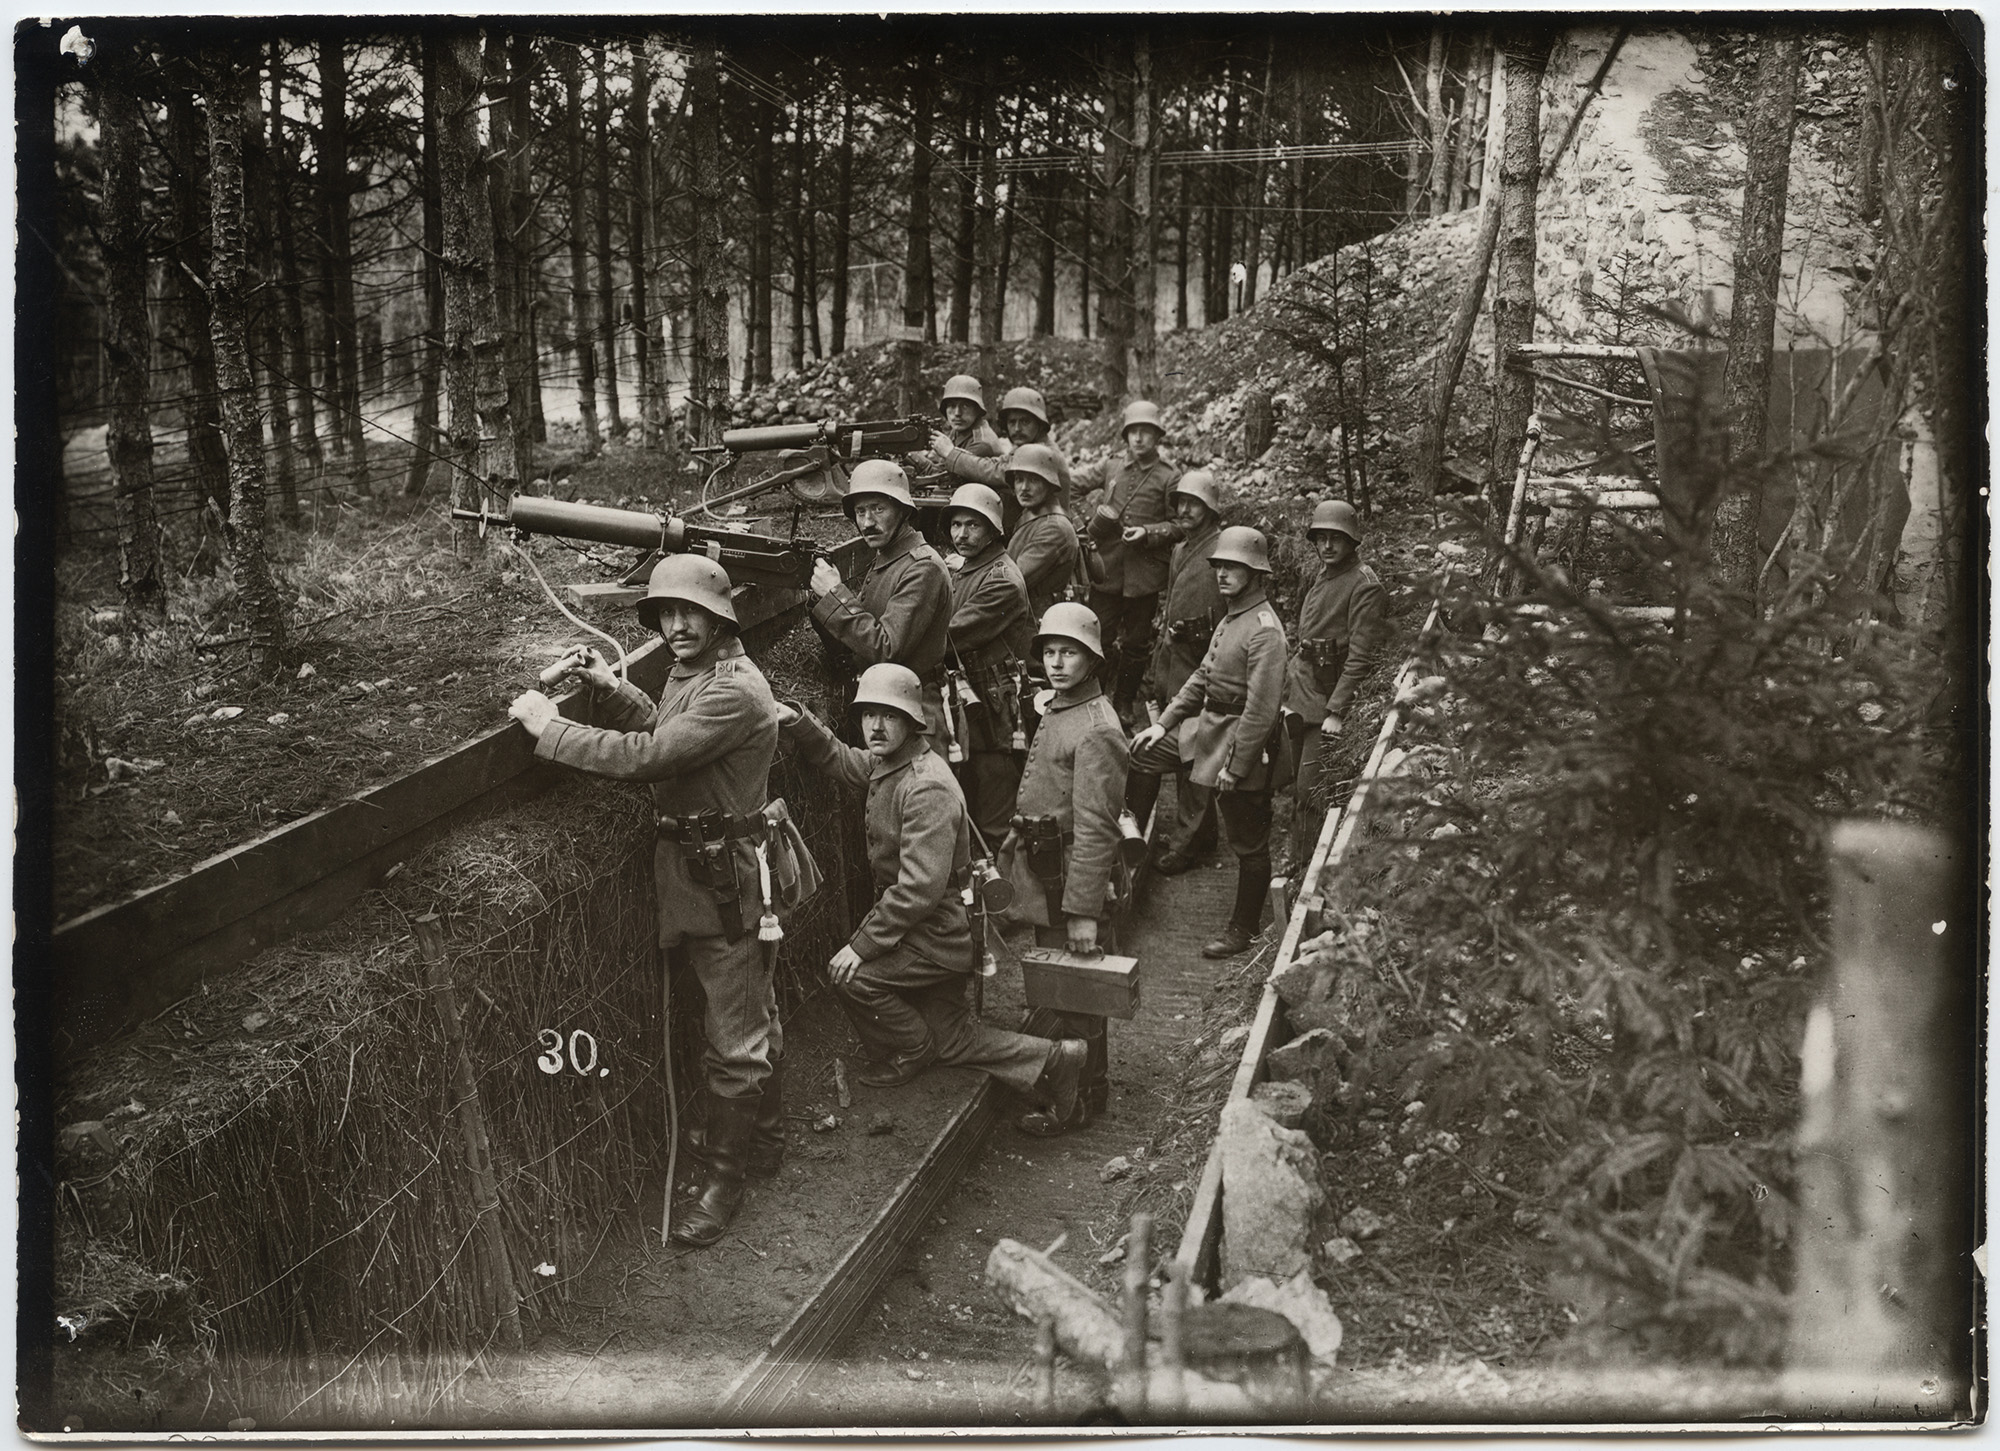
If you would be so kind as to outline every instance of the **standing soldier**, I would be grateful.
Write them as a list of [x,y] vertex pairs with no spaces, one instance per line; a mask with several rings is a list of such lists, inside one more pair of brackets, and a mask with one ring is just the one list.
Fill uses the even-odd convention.
[[[1113,876],[1118,867],[1119,817],[1130,751],[1123,730],[1102,688],[1103,649],[1097,617],[1084,605],[1059,602],[1043,616],[1035,643],[1054,693],[1029,752],[1020,787],[1017,825],[1002,850],[1000,867],[1015,888],[1016,910],[1034,924],[1037,943],[1088,955],[1100,951],[1101,925],[1111,912]],[[1017,1123],[1022,1132],[1045,1137],[1088,1125],[1108,1104],[1108,1034],[1104,1016],[1033,1009],[1024,1027],[1049,1036],[1082,1038],[1089,1049],[1074,1114],[1066,1118],[1046,1110],[1028,1114]]]
[[948,572],[941,558],[913,526],[915,508],[903,468],[887,460],[864,460],[855,467],[843,509],[875,553],[858,592],[848,586],[828,559],[816,560],[809,583],[814,602],[809,615],[821,635],[842,648],[855,670],[878,663],[898,663],[911,669],[921,680],[929,723],[942,729],[942,671],[946,653],[951,591]]
[[[1209,560],[1221,534],[1221,492],[1211,471],[1195,469],[1182,477],[1170,494],[1176,520],[1186,536],[1173,550],[1163,602],[1163,617],[1149,672],[1149,697],[1165,702],[1174,698],[1201,662],[1225,610]],[[1183,872],[1214,838],[1212,793],[1194,784],[1185,761],[1177,755],[1176,820],[1155,831],[1154,871],[1167,876]],[[1128,787],[1128,805],[1142,824],[1149,818],[1159,792],[1162,774],[1136,765]]]
[[855,698],[865,749],[841,744],[818,719],[789,705],[779,707],[780,728],[808,764],[850,788],[866,787],[866,845],[877,899],[850,939],[829,961],[831,981],[874,1060],[856,1074],[863,1085],[888,1088],[907,1083],[934,1063],[978,1068],[1066,1121],[1073,1113],[1087,1047],[1078,1041],[1054,1041],[987,1027],[970,1014],[965,987],[977,970],[976,949],[961,892],[969,881],[969,833],[963,797],[948,768],[920,739],[928,727],[914,674],[900,666],[883,663],[864,672]]
[[1315,820],[1323,814],[1318,797],[1324,759],[1341,733],[1361,679],[1382,659],[1390,640],[1387,595],[1376,573],[1357,557],[1362,534],[1357,511],[1346,501],[1330,500],[1317,505],[1307,535],[1324,567],[1303,595],[1298,632],[1298,654],[1289,664],[1284,708],[1297,713],[1308,727],[1318,726],[1305,741],[1294,791],[1292,860],[1301,865],[1312,845]]
[[957,671],[978,701],[946,699],[945,707],[964,728],[952,730],[966,757],[959,772],[972,822],[991,849],[998,846],[1012,817],[1020,770],[1013,742],[1021,723],[1018,667],[1030,650],[1032,630],[1027,591],[1021,572],[1005,548],[1001,497],[982,484],[965,484],[955,490],[945,515],[959,563],[951,578],[952,611],[948,630]]
[[[973,458],[992,459],[1002,456],[1003,446],[999,437],[985,420],[986,411],[982,384],[972,375],[955,375],[947,380],[941,394],[940,409],[945,421],[945,430],[934,434],[929,453],[915,455],[912,460],[924,472],[945,471],[945,454],[953,448]],[[948,446],[943,449],[936,446],[942,439]]]
[[1065,511],[1068,501],[1064,494],[1059,456],[1048,445],[1033,443],[1019,447],[1005,463],[1005,478],[1021,511],[1007,549],[1024,578],[1028,593],[1031,619],[1039,619],[1052,605],[1064,599],[1079,577],[1080,549],[1075,528]]
[[1141,399],[1126,407],[1121,428],[1129,457],[1105,487],[1093,493],[1085,531],[1101,562],[1101,571],[1094,570],[1091,604],[1104,626],[1106,647],[1117,660],[1112,699],[1121,717],[1129,721],[1154,641],[1154,613],[1166,579],[1168,554],[1181,532],[1171,517],[1167,494],[1176,472],[1157,452],[1164,431],[1156,404]]
[[[1029,387],[1015,387],[1004,395],[999,413],[1001,425],[1013,450],[1035,443],[1047,445],[1055,456],[1061,494],[1067,499],[1071,488],[1071,472],[1065,456],[1049,442],[1050,422],[1046,403],[1041,392]],[[998,458],[982,458],[952,444],[948,434],[938,433],[931,439],[931,450],[942,462],[946,470],[962,481],[982,483],[996,489],[1005,487],[1005,454]]]
[[[1159,723],[1146,727],[1133,741],[1134,754],[1171,769],[1176,755],[1189,757],[1194,784],[1212,788],[1222,836],[1239,863],[1235,908],[1222,934],[1201,949],[1208,958],[1226,958],[1246,951],[1261,925],[1271,869],[1269,838],[1272,819],[1273,765],[1285,756],[1274,740],[1285,681],[1287,650],[1283,628],[1265,594],[1271,569],[1267,540],[1257,529],[1235,526],[1223,530],[1209,558],[1227,612],[1200,664],[1166,708]],[[1181,738],[1178,752],[1164,742],[1175,731]]]
[[657,705],[630,683],[621,683],[597,650],[583,646],[566,658],[597,700],[606,728],[592,728],[562,718],[541,691],[525,692],[508,709],[536,739],[535,755],[613,779],[650,782],[656,813],[655,883],[660,947],[677,953],[691,966],[704,994],[707,1177],[695,1207],[674,1231],[676,1241],[702,1247],[719,1239],[742,1201],[745,1173],[776,1174],[783,1152],[782,1035],[773,986],[773,956],[758,939],[760,842],[780,896],[794,906],[817,882],[815,869],[778,803],[767,803],[768,776],[777,741],[776,707],[768,683],[739,643],[729,580],[721,566],[699,556],[673,555],[656,565],[637,611],[648,629],[659,631],[675,658]]

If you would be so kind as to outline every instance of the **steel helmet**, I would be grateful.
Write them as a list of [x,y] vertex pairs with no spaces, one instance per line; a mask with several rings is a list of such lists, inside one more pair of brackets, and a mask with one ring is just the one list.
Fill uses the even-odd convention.
[[1047,444],[1034,443],[1019,446],[1003,462],[1004,473],[1026,473],[1042,479],[1059,492],[1063,486],[1059,457],[1054,449]]
[[1026,413],[1047,426],[1050,422],[1044,396],[1034,388],[1022,386],[1011,389],[1005,394],[999,411],[1002,418],[1009,412],[1018,411]]
[[1169,492],[1169,499],[1176,495],[1185,495],[1195,499],[1207,507],[1211,513],[1219,517],[1222,512],[1222,497],[1221,488],[1213,473],[1206,469],[1194,469],[1183,475]]
[[974,514],[990,524],[998,535],[1005,536],[1004,507],[999,495],[987,485],[967,482],[954,491],[945,511],[945,521],[948,526],[954,515],[964,512]]
[[1358,514],[1350,503],[1342,500],[1326,500],[1317,505],[1306,533],[1309,541],[1314,534],[1324,531],[1343,534],[1357,544],[1362,540],[1362,532]]
[[1234,562],[1245,565],[1257,572],[1269,574],[1272,569],[1266,537],[1257,529],[1246,526],[1232,526],[1223,530],[1214,549],[1209,556],[1209,563]]
[[856,710],[868,705],[884,706],[899,711],[911,719],[919,733],[928,733],[930,729],[923,702],[921,685],[916,674],[906,666],[885,661],[868,667],[859,678],[853,705]]
[[1100,618],[1087,605],[1071,602],[1060,602],[1051,606],[1042,618],[1033,644],[1038,653],[1045,639],[1056,638],[1071,640],[1081,645],[1101,662],[1104,658]]
[[851,520],[854,515],[854,503],[859,496],[874,495],[888,498],[898,503],[908,512],[914,512],[915,506],[904,469],[892,461],[880,459],[867,459],[855,466],[843,503],[844,510]]
[[940,399],[940,405],[953,401],[964,401],[973,404],[984,415],[986,407],[982,385],[976,377],[960,374],[946,380]]
[[651,572],[646,595],[636,603],[637,614],[647,630],[657,630],[662,601],[679,600],[695,604],[735,629],[738,619],[733,607],[730,578],[720,564],[703,556],[690,554],[672,554],[661,559]]
[[1121,423],[1121,433],[1135,426],[1149,426],[1162,433],[1165,431],[1158,405],[1148,400],[1135,400],[1125,407]]

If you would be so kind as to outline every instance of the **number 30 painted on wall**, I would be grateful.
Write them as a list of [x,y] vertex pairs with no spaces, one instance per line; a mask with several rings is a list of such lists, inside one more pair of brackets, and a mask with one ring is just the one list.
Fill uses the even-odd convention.
[[[566,1067],[572,1067],[578,1075],[588,1077],[595,1071],[598,1076],[609,1076],[610,1069],[598,1067],[598,1045],[593,1035],[584,1030],[571,1031],[567,1040],[567,1060],[565,1056],[565,1041],[562,1034],[550,1027],[538,1030],[544,1051],[535,1058],[536,1067],[545,1074],[553,1076],[562,1073]],[[585,1045],[587,1045],[587,1062],[585,1056]]]

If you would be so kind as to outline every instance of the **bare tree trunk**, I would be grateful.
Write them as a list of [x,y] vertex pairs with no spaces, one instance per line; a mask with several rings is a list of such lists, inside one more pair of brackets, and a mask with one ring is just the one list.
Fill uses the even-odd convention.
[[904,273],[903,335],[899,345],[899,412],[911,417],[929,410],[921,380],[922,346],[927,333],[934,335],[935,313],[931,303],[930,227],[932,84],[927,70],[919,70],[911,80],[913,156],[906,228],[906,253]]
[[642,448],[658,448],[660,441],[660,423],[656,403],[655,368],[648,264],[653,191],[650,136],[653,74],[651,38],[643,37],[633,42],[626,118],[630,195],[627,224],[627,258],[631,292],[631,317],[637,373],[634,405],[641,431]]
[[790,366],[796,372],[804,368],[806,344],[806,317],[810,295],[807,289],[807,241],[811,224],[807,203],[807,161],[804,105],[802,101],[793,122],[791,276],[790,301]]
[[1490,35],[1482,35],[1475,46],[1473,60],[1466,75],[1469,94],[1458,145],[1453,210],[1464,210],[1479,194],[1487,123],[1490,106],[1495,59],[1492,52]]
[[1000,334],[1000,309],[1004,302],[999,270],[997,201],[999,134],[997,91],[989,59],[987,78],[981,83],[979,198],[975,219],[978,286],[978,375],[984,381],[994,377],[996,349]]
[[212,246],[210,270],[211,326],[229,466],[230,507],[226,532],[237,594],[249,619],[251,656],[260,673],[271,674],[282,666],[287,634],[286,609],[266,550],[265,485],[262,424],[249,357],[246,295],[252,285],[246,264],[243,139],[254,90],[255,68],[244,64],[236,42],[224,42],[208,54],[212,77],[207,106],[211,196]]
[[[1008,302],[1016,238],[1022,175],[1016,170],[1009,173],[1007,179],[1007,196],[1000,222],[995,287],[997,306],[995,318],[996,339],[1004,337],[1006,310]],[[1008,154],[1017,160],[1022,154],[1025,110],[1025,95],[1017,92],[1008,145]]]
[[1040,239],[1034,337],[1052,336],[1055,328],[1058,276],[1058,257],[1057,234],[1061,224],[1063,191],[1067,183],[1067,173],[1058,172],[1052,177],[1045,174],[1041,177],[1040,218]]
[[1496,373],[1491,474],[1495,513],[1506,506],[1506,487],[1511,484],[1533,409],[1534,381],[1530,375],[1505,366],[1510,348],[1533,340],[1535,305],[1536,204],[1540,154],[1540,89],[1552,41],[1541,29],[1522,29],[1506,44],[1506,130],[1501,169],[1497,248],[1498,267],[1492,311],[1495,336]]
[[286,352],[282,338],[283,291],[277,275],[278,236],[292,221],[281,201],[277,169],[281,136],[274,117],[282,105],[282,65],[278,41],[268,46],[273,124],[268,145],[256,107],[260,104],[259,81],[254,67],[249,81],[253,91],[251,121],[256,123],[246,138],[246,163],[251,172],[247,187],[260,223],[257,255],[264,261],[263,299],[254,324],[263,361],[266,404],[269,412],[280,521],[291,528],[301,524],[291,412],[288,401]]
[[759,100],[755,109],[752,185],[755,212],[750,289],[750,354],[745,373],[757,384],[767,384],[773,380],[772,278],[774,266],[776,193],[774,132],[777,126],[776,109],[769,100]]
[[424,46],[421,60],[422,140],[422,202],[424,249],[423,270],[426,306],[425,334],[421,350],[421,376],[409,467],[404,486],[405,495],[418,496],[426,489],[432,458],[443,442],[438,426],[443,364],[444,293],[441,257],[443,237],[437,128],[439,65],[435,47]]
[[979,144],[977,117],[980,104],[978,88],[959,83],[958,125],[954,161],[958,176],[958,205],[953,240],[953,268],[946,336],[951,342],[963,344],[971,340],[970,322],[976,261],[975,234],[979,200],[977,166],[974,158]]
[[[1724,386],[1731,453],[1743,460],[1763,453],[1778,288],[1783,266],[1783,236],[1802,47],[1801,32],[1789,27],[1773,28],[1761,38],[1756,90],[1746,118],[1746,174],[1734,261],[1733,300]],[[1718,502],[1711,532],[1711,558],[1721,577],[1739,589],[1753,589],[1759,572],[1758,521],[1763,492],[1756,470],[1735,468],[1726,482],[1730,489]]]
[[1158,220],[1155,186],[1159,148],[1150,28],[1141,28],[1134,37],[1134,67],[1136,87],[1133,115],[1134,145],[1133,189],[1132,340],[1136,392],[1141,398],[1158,399],[1160,390],[1156,331]]
[[[494,240],[487,182],[476,126],[484,79],[478,31],[427,32],[423,44],[440,48],[439,118],[440,186],[444,232],[443,264],[446,296],[446,390],[453,508],[477,508],[500,481],[502,461],[509,444],[508,400],[494,286]],[[464,564],[479,558],[484,544],[475,523],[454,522],[454,552]]]
[[1132,164],[1133,63],[1130,41],[1122,38],[1108,42],[1105,49],[1106,92],[1102,179],[1105,265],[1100,290],[1101,369],[1103,405],[1108,413],[1122,408],[1128,392],[1134,231],[1130,199]]
[[[1177,291],[1176,300],[1176,329],[1185,330],[1189,325],[1189,289],[1190,231],[1192,220],[1191,198],[1193,186],[1193,168],[1182,167],[1177,177],[1176,260]],[[1194,135],[1194,101],[1190,98],[1184,106],[1185,131],[1187,140],[1191,145]]]
[[522,239],[514,228],[515,206],[513,195],[514,109],[510,103],[511,82],[505,32],[493,25],[486,31],[484,64],[487,92],[488,147],[485,160],[489,218],[492,232],[494,302],[502,352],[501,374],[508,390],[507,418],[509,464],[506,475],[517,488],[525,487],[532,476],[531,419],[523,385],[522,354],[526,347],[528,302],[520,290],[522,272],[515,252]]
[[135,58],[127,42],[117,40],[101,45],[102,79],[98,94],[103,174],[102,237],[107,299],[105,347],[109,362],[110,406],[106,446],[114,482],[121,595],[127,607],[158,620],[166,613],[160,531],[153,492],[154,452],[149,413],[152,342],[147,306],[148,269],[141,160],[141,127]]
[[837,183],[832,263],[831,336],[831,353],[837,355],[846,350],[850,288],[849,268],[851,255],[853,188],[853,101],[851,92],[843,88],[841,137],[837,157]]
[[1438,216],[1445,210],[1450,171],[1448,152],[1449,116],[1442,94],[1448,42],[1442,22],[1433,25],[1426,68],[1425,93],[1429,126],[1429,213]]
[[318,54],[321,85],[321,151],[319,175],[326,232],[327,287],[332,335],[329,353],[335,366],[327,388],[338,411],[337,423],[350,457],[352,487],[364,497],[372,493],[362,401],[354,279],[347,127],[347,74],[344,44],[336,38],[321,41]]
[[565,93],[563,124],[569,220],[564,229],[568,244],[572,336],[577,365],[577,393],[585,457],[595,457],[602,448],[596,405],[596,366],[585,233],[586,191],[582,137],[582,70],[580,49],[560,42],[554,47]]
[[226,519],[229,502],[228,462],[221,432],[210,318],[210,298],[203,285],[208,269],[205,225],[200,205],[201,160],[198,143],[201,128],[191,91],[177,83],[168,92],[169,195],[177,243],[166,270],[176,300],[178,317],[172,336],[182,354],[187,372],[187,393],[181,405],[187,452],[198,500],[212,506],[218,523]]
[[694,233],[691,257],[692,331],[688,407],[689,431],[700,446],[719,445],[726,422],[729,372],[727,317],[727,283],[723,268],[723,178],[721,163],[721,107],[717,55],[712,31],[696,30],[689,62],[690,119],[692,125],[690,187],[692,192]]
[[[1249,201],[1244,217],[1247,236],[1245,268],[1246,272],[1241,307],[1246,310],[1253,306],[1258,294],[1265,194],[1268,178],[1268,164],[1260,158],[1254,165]],[[1268,143],[1271,120],[1272,81],[1275,59],[1275,38],[1267,42],[1267,60],[1262,85],[1257,98],[1256,145],[1261,151]]]
[[[324,466],[324,455],[317,427],[317,404],[313,384],[313,355],[306,320],[293,226],[281,224],[276,228],[280,291],[287,342],[287,364],[297,408],[299,444],[316,483]],[[270,150],[274,195],[281,207],[289,201],[286,180],[298,171],[297,159],[286,137],[277,48],[274,41]]]
[[[604,382],[610,434],[615,438],[623,435],[626,427],[621,410],[619,379],[618,319],[616,300],[612,221],[613,176],[610,143],[610,98],[605,44],[599,42],[592,47],[595,180],[594,198],[598,315],[597,332],[604,350]],[[582,227],[581,215],[572,219],[573,226]]]
[[509,101],[512,114],[513,149],[507,161],[511,172],[509,188],[516,292],[523,329],[522,345],[515,356],[519,377],[517,404],[525,403],[528,442],[522,478],[533,477],[533,443],[546,442],[547,432],[541,392],[539,333],[541,306],[538,247],[535,233],[536,193],[531,161],[537,134],[532,88],[541,62],[534,35],[523,28],[512,33]]

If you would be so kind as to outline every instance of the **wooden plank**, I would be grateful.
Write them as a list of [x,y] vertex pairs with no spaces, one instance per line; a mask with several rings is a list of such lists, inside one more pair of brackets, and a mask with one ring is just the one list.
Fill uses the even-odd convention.
[[[182,876],[70,919],[53,933],[58,1021],[78,1045],[86,1045],[160,1010],[211,974],[226,970],[297,932],[323,925],[377,883],[388,868],[448,830],[534,795],[559,777],[536,769],[532,740],[509,721],[427,760],[410,772],[199,863]],[[796,623],[807,599],[803,592],[746,587],[737,600],[746,646],[758,650]],[[627,656],[627,676],[636,686],[656,693],[671,663],[671,653],[656,639]],[[864,565],[869,551],[858,538],[831,552],[836,566],[849,576]],[[558,698],[566,708],[578,701],[571,695]]]
[[1630,488],[1593,491],[1553,488],[1533,491],[1531,497],[1551,509],[1564,510],[1594,509],[1617,512],[1632,512],[1658,510],[1662,507],[1659,496],[1651,490]]
[[718,1426],[801,1424],[785,1414],[791,1399],[810,1372],[843,1342],[909,1247],[971,1163],[997,1119],[999,1092],[992,1079],[981,1074],[960,1107],[953,1113],[912,1171],[900,1182],[858,1240],[758,1357],[726,1391],[718,1415]]
[[1509,359],[1596,360],[1624,360],[1637,361],[1638,353],[1636,347],[1616,345],[1550,342],[1513,345],[1509,350]]

